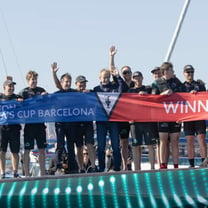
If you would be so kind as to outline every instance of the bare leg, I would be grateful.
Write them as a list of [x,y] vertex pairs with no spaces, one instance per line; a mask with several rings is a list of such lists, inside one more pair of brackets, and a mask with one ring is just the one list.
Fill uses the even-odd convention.
[[207,156],[207,150],[206,139],[205,141],[206,135],[204,134],[199,134],[198,136],[197,134],[198,144],[199,142],[200,152],[201,158],[206,158]]
[[171,132],[170,137],[172,148],[172,154],[173,162],[174,164],[178,164],[179,152],[179,145],[178,147],[179,140],[180,132],[175,132],[177,133],[172,133]]
[[121,149],[122,164],[122,168],[123,170],[127,170],[127,166],[128,154],[128,143],[129,145],[128,139],[120,139]]
[[187,142],[187,146],[188,158],[190,159],[194,159],[195,154],[194,153],[194,136],[190,135],[191,136],[186,136]]
[[18,172],[19,158],[19,154],[17,153],[11,153],[11,156],[12,166],[14,174],[16,174]]
[[39,151],[39,157],[40,171],[40,175],[43,176],[45,175],[45,149],[44,148],[42,149],[38,149]]
[[0,166],[1,174],[5,174],[5,170],[6,156],[6,152],[2,152],[1,150],[0,155]]
[[167,150],[165,158],[166,157],[167,164],[168,163],[171,151],[170,153],[170,139],[168,137],[167,146],[166,148]]
[[149,158],[151,169],[155,169],[155,166],[154,168],[155,164],[155,153],[154,146],[152,145],[148,145],[149,153]]
[[25,175],[26,177],[30,176],[29,170],[30,168],[30,155],[29,157],[30,150],[25,149],[27,150],[24,151],[23,158],[23,163]]
[[160,156],[160,143],[159,140],[156,146],[156,150],[157,162],[159,168],[161,163]]
[[169,150],[167,149],[168,145],[168,133],[159,132],[161,133],[159,133],[160,141],[160,146],[159,144],[160,150],[160,162],[166,164],[168,163],[167,159],[167,155]]
[[133,146],[132,149],[133,155],[133,159],[135,170],[140,170],[141,168],[141,147],[139,146]]
[[77,159],[79,167],[79,170],[83,170],[84,169],[83,162],[83,146],[79,147],[77,147]]

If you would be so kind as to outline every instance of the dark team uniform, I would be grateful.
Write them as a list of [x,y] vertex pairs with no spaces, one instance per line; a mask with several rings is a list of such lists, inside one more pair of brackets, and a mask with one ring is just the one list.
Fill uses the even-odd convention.
[[76,136],[76,143],[77,147],[80,147],[84,145],[83,139],[85,139],[85,144],[90,144],[94,145],[94,133],[93,122],[89,121],[91,122],[85,121],[87,122],[77,122],[76,129],[77,127]]
[[[35,123],[31,124],[25,124],[24,131],[24,148],[30,150],[34,148],[34,140],[36,140],[37,146],[40,150],[41,149],[45,148],[47,144],[46,141],[46,130],[45,132],[46,127],[44,123]],[[25,99],[31,98],[43,94],[41,93],[46,92],[45,89],[44,89],[40,87],[32,88],[26,87],[28,88],[25,88],[19,93],[22,98]]]
[[[145,145],[151,145],[156,143],[155,133],[156,129],[155,131],[156,126],[154,122],[133,122],[135,123],[131,123],[130,127],[131,131],[132,139],[133,137],[132,145],[135,146],[139,146],[143,144],[143,137]],[[130,88],[128,92],[131,93],[138,93],[142,91],[147,92],[145,93],[150,94],[151,92],[151,88],[143,85],[139,88]]]
[[[76,134],[76,146],[78,147],[82,147],[84,143],[84,139],[85,140],[85,144],[90,144],[94,145],[94,131],[93,122],[91,121],[87,121],[83,122],[76,122],[77,126],[76,129],[77,127]],[[85,92],[84,92],[76,91],[82,93],[87,93]],[[92,92],[92,90],[89,91]]]
[[[206,121],[204,120],[200,120],[196,121],[184,122],[184,132],[185,136],[195,135],[202,134],[206,134]],[[185,81],[183,84],[184,93],[185,92],[189,92],[193,90],[198,91],[206,91],[206,89],[204,85],[199,82],[193,80],[191,83]]]
[[[130,127],[129,122],[119,122],[119,126],[120,138],[123,139],[128,139],[129,137]],[[130,84],[130,88],[126,83],[126,82],[123,81],[122,86],[122,92],[124,93],[128,92],[129,89],[134,87],[134,83],[133,80]]]
[[[11,152],[14,153],[19,153],[20,147],[20,134],[21,126],[18,124],[14,124],[10,125],[0,125],[0,151],[7,152],[7,150],[8,144],[9,144]],[[12,100],[20,98],[20,96],[15,94],[14,94],[7,96],[1,93],[0,98],[1,101]]]
[[[163,78],[161,78],[157,80],[156,79],[152,86],[152,94],[159,94],[169,89],[170,89],[174,92],[173,93],[179,92],[183,92],[183,86],[179,79],[175,77],[173,78],[168,79],[170,80],[166,80]],[[171,133],[180,132],[181,128],[181,126],[179,123],[173,122],[159,122],[158,124],[158,128],[159,132],[166,132]]]
[[160,93],[165,91],[169,89],[170,89],[170,87],[167,82],[164,78],[160,78],[156,80],[152,83],[152,89],[151,94],[160,94]]
[[[61,161],[62,153],[64,149],[65,143],[65,136],[66,138],[67,148],[68,168],[70,173],[77,173],[78,171],[78,165],[76,159],[74,147],[74,145],[76,142],[76,131],[78,130],[78,126],[76,122],[56,122],[55,125],[56,134],[57,138],[57,142],[56,159],[56,168],[60,169],[62,168]],[[69,89],[67,90],[60,90],[55,93],[65,93],[78,92],[74,89]]]

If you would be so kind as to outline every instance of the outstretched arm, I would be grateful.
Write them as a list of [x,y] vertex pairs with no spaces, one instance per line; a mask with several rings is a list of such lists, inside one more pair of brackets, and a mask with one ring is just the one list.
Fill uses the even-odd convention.
[[116,46],[111,46],[109,51],[110,61],[109,59],[110,63],[109,62],[110,66],[110,70],[115,67],[114,58],[115,55],[117,51],[115,47]]
[[52,74],[54,82],[56,87],[61,90],[62,88],[59,80],[57,76],[57,74],[56,74],[59,69],[57,66],[57,62],[53,62],[51,65]]
[[118,76],[119,75],[118,70],[115,66],[114,59],[114,57],[117,51],[115,47],[116,46],[111,46],[109,50],[110,62],[110,66],[109,66],[111,73],[113,77],[116,76]]

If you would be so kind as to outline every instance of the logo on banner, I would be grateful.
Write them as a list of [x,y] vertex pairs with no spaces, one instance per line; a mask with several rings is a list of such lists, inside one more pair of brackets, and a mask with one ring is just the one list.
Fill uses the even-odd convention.
[[116,104],[117,103],[120,96],[120,93],[116,93],[108,92],[110,93],[99,92],[101,93],[96,93],[99,100],[102,105],[103,108],[108,116],[110,116]]

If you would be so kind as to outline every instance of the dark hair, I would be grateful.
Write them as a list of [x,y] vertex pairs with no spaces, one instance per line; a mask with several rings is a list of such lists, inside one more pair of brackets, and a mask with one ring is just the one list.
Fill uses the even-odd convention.
[[130,71],[131,71],[131,67],[129,66],[125,66],[127,65],[123,66],[121,69],[121,73],[125,67],[126,68]]
[[38,73],[32,70],[30,70],[26,75],[26,80],[29,80],[31,78],[37,78],[38,77]]
[[168,68],[173,68],[173,64],[170,62],[163,62],[163,63],[160,68],[160,69],[163,75],[164,71],[166,71],[170,69]]

